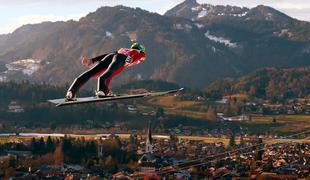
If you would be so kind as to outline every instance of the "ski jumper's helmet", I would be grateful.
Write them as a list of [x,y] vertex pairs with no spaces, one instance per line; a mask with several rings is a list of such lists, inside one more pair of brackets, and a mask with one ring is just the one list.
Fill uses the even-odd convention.
[[142,52],[145,52],[145,47],[144,46],[140,44],[135,42],[135,44],[134,42],[131,46],[131,49],[136,49]]

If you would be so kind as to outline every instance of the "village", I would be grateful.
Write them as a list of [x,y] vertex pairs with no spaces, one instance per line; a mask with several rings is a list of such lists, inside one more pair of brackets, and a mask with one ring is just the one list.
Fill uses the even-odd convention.
[[[249,136],[239,137],[231,136],[228,141],[221,142],[220,140],[212,142],[197,139],[193,140],[178,137],[177,135],[161,138],[157,135],[152,135],[151,120],[143,136],[134,133],[129,135],[129,138],[125,139],[113,134],[93,139],[75,138],[66,135],[62,137],[39,137],[26,140],[17,140],[18,136],[15,135],[15,140],[1,145],[0,154],[0,176],[5,179],[12,177],[11,179],[42,179],[46,178],[53,179],[79,179],[83,178],[98,179],[196,179],[206,178],[215,179],[222,177],[233,178],[239,178],[243,177],[251,179],[263,178],[284,179],[306,179],[310,177],[310,143],[301,141],[296,142],[292,140],[280,141],[271,144],[263,141],[267,138],[263,136]],[[295,137],[291,137],[291,139],[300,137],[298,133]],[[14,138],[13,134],[10,138]]]

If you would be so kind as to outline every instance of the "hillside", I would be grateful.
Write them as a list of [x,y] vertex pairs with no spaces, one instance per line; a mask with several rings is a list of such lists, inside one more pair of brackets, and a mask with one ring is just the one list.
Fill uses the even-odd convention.
[[[199,116],[194,116],[197,114],[194,110],[193,115],[185,116],[186,111],[183,111],[184,108],[193,104],[193,102],[184,100],[179,101],[176,96],[165,96],[153,98],[143,98],[131,100],[123,100],[100,103],[87,104],[57,108],[52,104],[47,102],[47,99],[59,98],[63,97],[66,87],[54,86],[46,84],[33,84],[26,81],[21,83],[10,82],[0,83],[0,94],[2,98],[0,105],[0,129],[3,133],[8,132],[54,132],[80,132],[81,128],[86,131],[100,133],[110,130],[114,133],[129,132],[132,130],[144,129],[150,118],[156,120],[154,125],[158,126],[161,123],[159,131],[164,131],[163,126],[168,129],[182,124],[186,126],[203,127],[210,129],[218,126],[218,122],[206,121]],[[154,82],[150,81],[144,81],[141,85],[146,84],[149,90],[159,89],[166,90],[167,87],[172,87],[176,85],[158,81]],[[159,106],[159,103],[164,102],[168,99],[175,101],[178,105],[172,109],[170,106]],[[82,97],[91,95],[93,93],[88,91],[83,91],[81,94]],[[161,116],[164,116],[164,121],[159,122],[157,118],[159,109]],[[117,89],[117,92],[125,91],[124,87],[128,88],[131,84]],[[122,128],[116,130],[112,128],[122,123]],[[137,82],[134,87],[141,86]],[[203,115],[206,113],[199,113]]]
[[285,38],[292,40],[303,41],[310,41],[310,23],[302,21],[300,21],[289,16],[268,6],[260,5],[251,9],[247,8],[227,5],[227,6],[220,5],[202,4],[197,3],[196,0],[185,0],[185,1],[165,13],[166,16],[175,17],[181,17],[189,19],[196,22],[202,28],[204,27],[210,30],[228,37],[234,37],[234,41],[245,40],[249,38],[258,38],[267,37],[269,38],[273,36]]
[[[302,114],[296,114],[296,116],[291,116],[283,115],[271,116],[253,115],[253,121],[239,122],[241,121],[223,122],[215,120],[216,116],[216,112],[230,113],[232,115],[240,115],[244,102],[239,100],[228,104],[218,104],[203,98],[204,93],[200,92],[194,92],[188,89],[184,91],[177,96],[163,96],[159,97],[117,101],[101,103],[80,105],[58,108],[47,102],[47,99],[62,97],[66,87],[61,87],[44,84],[31,84],[27,82],[20,83],[8,82],[6,83],[0,83],[0,94],[2,99],[0,103],[0,129],[3,133],[8,132],[69,132],[93,132],[100,133],[111,130],[111,132],[126,132],[134,129],[136,130],[145,128],[146,124],[150,118],[154,120],[158,131],[170,133],[168,129],[182,126],[188,126],[199,129],[203,128],[211,130],[225,128],[229,127],[238,131],[240,125],[248,128],[248,132],[260,132],[262,128],[274,132],[294,132],[309,128],[309,116]],[[131,88],[143,87],[147,86],[149,90],[160,89],[170,87],[174,87],[175,85],[162,82],[145,81],[141,83],[129,84],[119,88],[117,92],[125,91]],[[118,124],[122,124],[123,129],[112,129]],[[275,116],[277,118],[278,124],[270,124]],[[91,95],[92,92],[83,92],[81,96]],[[298,124],[295,123],[298,118]],[[223,127],[224,124],[228,125]]]
[[[192,0],[188,0],[173,8],[170,12],[185,6],[189,7],[186,12],[176,10],[180,13],[169,13],[164,16],[137,8],[135,9],[122,6],[100,8],[77,21],[59,22],[54,23],[48,22],[31,25],[25,25],[10,34],[0,36],[0,81],[28,79],[33,82],[44,82],[61,85],[72,82],[75,77],[87,68],[80,64],[80,56],[95,56],[101,53],[109,52],[121,47],[129,47],[131,39],[136,39],[147,47],[147,60],[140,65],[126,70],[112,82],[112,85],[125,84],[132,81],[153,79],[176,83],[183,87],[202,88],[214,81],[227,77],[234,77],[244,75],[258,68],[267,67],[301,67],[310,65],[310,44],[307,38],[310,31],[310,24],[293,19],[271,8],[260,6],[252,9],[224,6],[200,5]],[[193,18],[192,11],[200,13],[199,19]],[[271,20],[265,17],[266,13],[273,13]],[[214,9],[212,14],[208,15],[208,8]],[[95,85],[94,81],[89,87],[93,88]],[[241,16],[227,14],[241,14]]]
[[[111,51],[121,47],[128,47],[132,38],[136,38],[147,47],[148,58],[146,62],[134,68],[126,70],[122,75],[120,82],[125,83],[130,80],[145,79],[158,79],[185,84],[189,82],[188,86],[199,86],[198,81],[189,81],[194,77],[203,84],[209,83],[211,78],[215,78],[215,71],[211,61],[205,61],[212,52],[211,48],[202,47],[190,48],[194,43],[207,44],[208,40],[204,37],[203,33],[199,33],[199,29],[195,27],[193,23],[184,19],[173,19],[148,12],[143,10],[119,6],[115,7],[103,7],[81,19],[77,22],[72,21],[66,22],[35,24],[37,25],[27,25],[18,29],[13,33],[8,35],[7,39],[0,44],[5,45],[0,47],[0,61],[5,63],[14,62],[18,60],[29,59],[39,60],[40,68],[30,76],[26,76],[21,72],[14,69],[2,73],[2,79],[16,79],[25,78],[40,82],[44,81],[49,83],[62,84],[71,81],[86,68],[81,66],[79,59],[81,55],[92,56]],[[222,64],[229,60],[222,54],[213,54],[211,58],[221,59]],[[227,66],[220,76],[226,76],[232,68]],[[187,74],[192,72],[193,68],[197,68],[197,73],[190,78]],[[202,77],[205,73],[205,67],[207,67],[210,78],[206,78]],[[26,68],[32,65],[28,64],[22,68]],[[47,31],[40,31],[43,29],[50,29]],[[192,33],[197,35],[191,36]]]
[[261,69],[242,77],[238,78],[227,78],[223,80],[214,82],[208,86],[207,91],[211,92],[213,91],[217,91],[225,95],[240,93],[244,93],[250,95],[251,97],[255,97],[278,101],[295,98],[310,98],[310,68],[264,68],[266,69]]

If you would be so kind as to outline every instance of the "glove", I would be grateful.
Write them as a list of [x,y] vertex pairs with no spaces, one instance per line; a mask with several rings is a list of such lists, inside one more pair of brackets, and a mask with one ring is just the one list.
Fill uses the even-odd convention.
[[82,64],[86,66],[90,66],[92,63],[91,59],[85,58],[87,57],[82,57]]

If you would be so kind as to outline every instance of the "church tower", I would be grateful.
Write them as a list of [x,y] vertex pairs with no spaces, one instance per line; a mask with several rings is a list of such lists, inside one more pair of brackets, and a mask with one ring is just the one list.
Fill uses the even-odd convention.
[[148,124],[148,128],[146,142],[146,149],[145,153],[153,153],[153,144],[152,139],[151,124],[151,119]]

